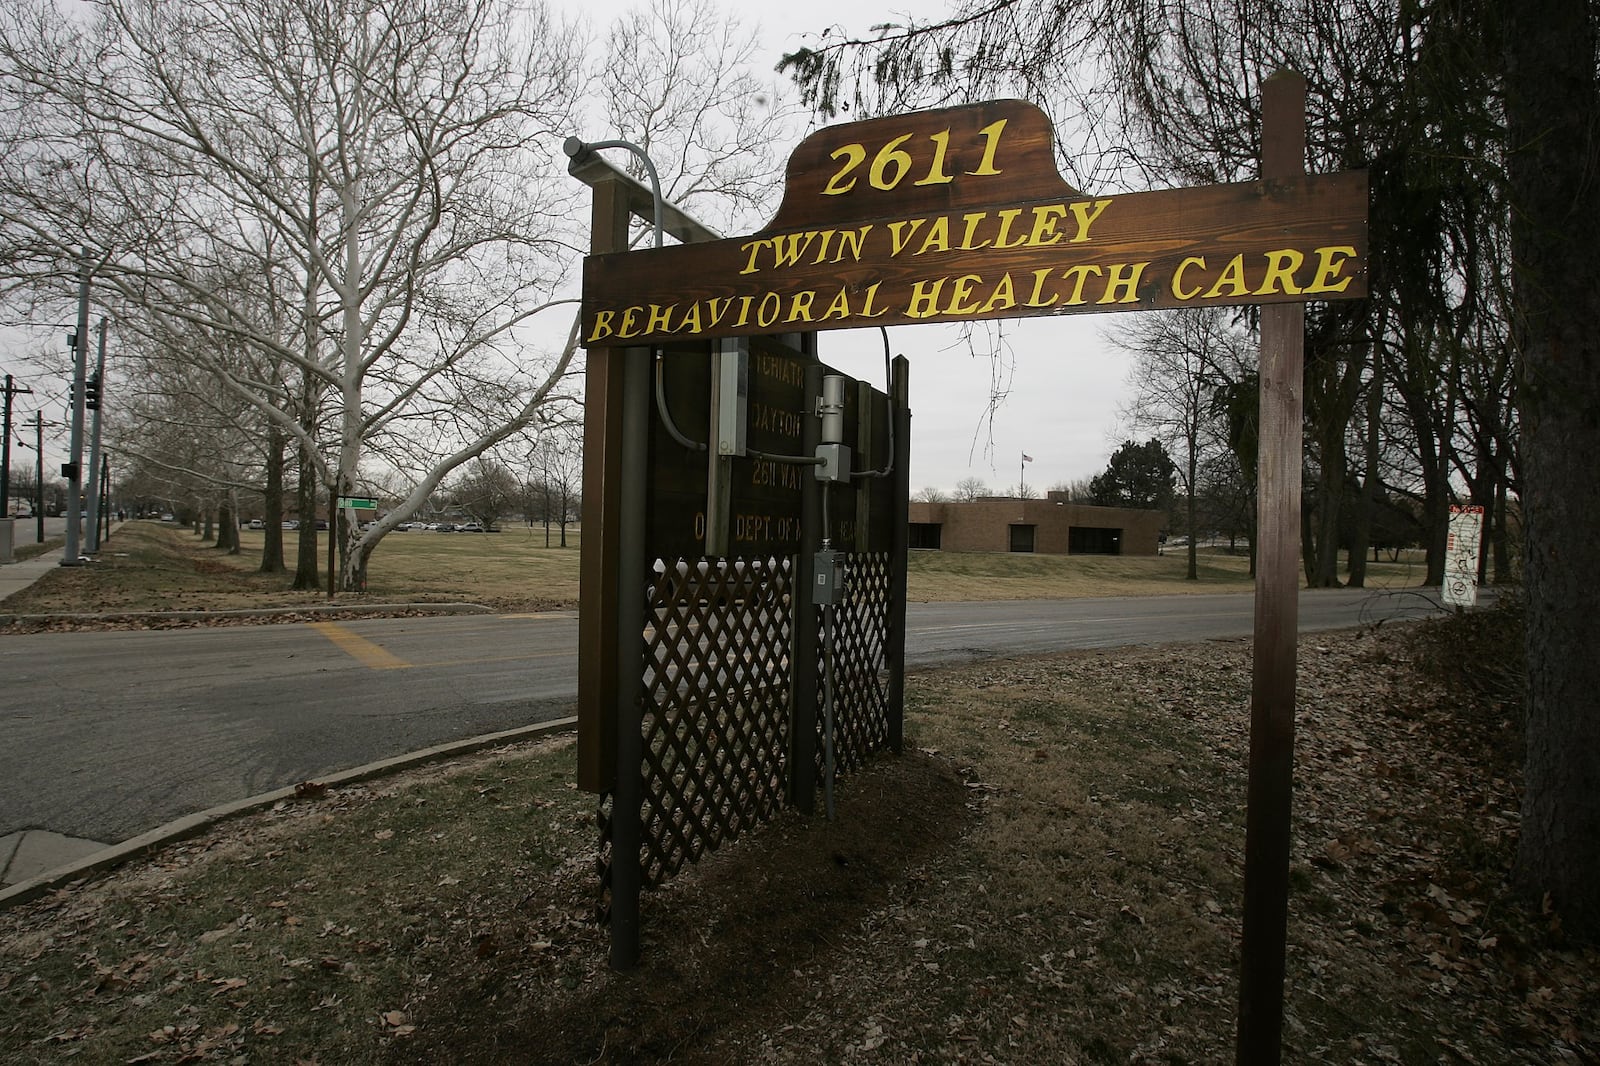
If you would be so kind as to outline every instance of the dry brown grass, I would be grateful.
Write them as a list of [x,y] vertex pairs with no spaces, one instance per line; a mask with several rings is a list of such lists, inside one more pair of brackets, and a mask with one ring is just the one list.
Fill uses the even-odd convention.
[[[295,592],[289,587],[296,558],[292,542],[286,549],[288,574],[260,574],[261,531],[243,531],[243,551],[235,556],[220,552],[187,529],[159,522],[130,522],[117,532],[93,566],[62,569],[3,602],[0,613],[31,614],[301,607],[328,603],[325,588]],[[579,532],[570,529],[565,549],[553,530],[549,549],[542,528],[508,527],[498,534],[393,533],[381,542],[369,565],[369,588],[365,594],[338,594],[336,602],[354,604],[465,601],[505,611],[574,608],[578,599]],[[1200,581],[1186,581],[1182,553],[1155,557],[1055,556],[1008,554],[914,552],[909,565],[908,598],[913,601],[968,601],[1250,591],[1246,557],[1217,552],[1203,556]],[[1415,585],[1423,576],[1416,562],[1374,564],[1368,580],[1371,587]]]
[[[908,750],[842,782],[837,823],[787,814],[645,900],[645,961],[628,976],[607,969],[604,934],[584,920],[594,896],[592,799],[571,789],[571,746],[556,743],[498,753],[247,819],[103,881],[0,915],[0,1060],[173,1061],[556,1063],[1218,1063],[1233,1057],[1249,660],[1243,641],[1007,661],[919,674],[909,686]],[[1582,1063],[1600,1056],[1600,954],[1564,942],[1555,917],[1526,909],[1503,888],[1514,843],[1517,776],[1484,705],[1469,716],[1418,678],[1398,629],[1320,634],[1302,646],[1285,1062]]]

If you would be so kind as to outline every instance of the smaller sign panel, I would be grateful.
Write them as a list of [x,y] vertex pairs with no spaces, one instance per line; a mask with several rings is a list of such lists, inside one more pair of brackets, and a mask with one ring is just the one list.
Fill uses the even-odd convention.
[[337,504],[340,509],[369,510],[376,510],[378,505],[376,500],[372,498],[338,497]]
[[1442,599],[1446,605],[1470,607],[1475,605],[1482,522],[1484,510],[1481,506],[1452,506],[1450,510]]

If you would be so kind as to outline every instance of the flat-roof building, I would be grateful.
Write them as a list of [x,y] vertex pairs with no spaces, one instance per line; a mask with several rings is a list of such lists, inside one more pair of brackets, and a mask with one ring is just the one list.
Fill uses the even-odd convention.
[[1167,515],[1161,510],[1105,507],[1069,501],[1066,493],[1049,492],[1043,500],[985,496],[971,501],[917,502],[909,503],[909,542],[911,549],[978,552],[1021,552],[1047,554],[1157,555]]

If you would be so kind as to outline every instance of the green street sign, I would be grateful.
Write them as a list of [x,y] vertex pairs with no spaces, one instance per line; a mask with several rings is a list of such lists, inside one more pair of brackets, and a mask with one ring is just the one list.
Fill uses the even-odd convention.
[[378,505],[376,500],[371,498],[339,497],[337,503],[338,507],[342,509],[369,510],[376,510]]

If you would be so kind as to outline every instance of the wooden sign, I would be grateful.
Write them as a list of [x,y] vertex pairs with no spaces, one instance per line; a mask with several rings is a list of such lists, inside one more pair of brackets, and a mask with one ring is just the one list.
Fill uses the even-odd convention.
[[583,341],[586,346],[629,345],[691,338],[1123,310],[1361,298],[1367,294],[1367,180],[1364,171],[1112,196],[1084,196],[1062,180],[1055,167],[1050,120],[1032,104],[1010,99],[824,128],[804,141],[790,158],[784,199],[772,224],[756,234],[703,243],[588,257],[584,266]]

